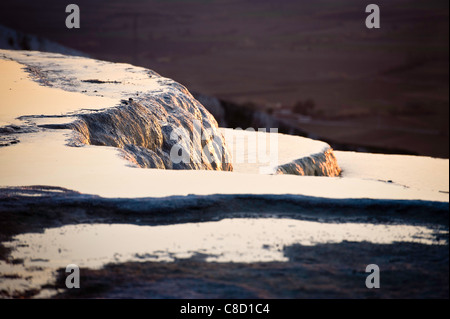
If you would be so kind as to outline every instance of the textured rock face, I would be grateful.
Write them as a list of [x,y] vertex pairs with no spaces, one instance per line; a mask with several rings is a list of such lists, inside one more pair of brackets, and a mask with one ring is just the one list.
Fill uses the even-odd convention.
[[276,132],[266,133],[263,128],[261,131],[247,130],[237,130],[220,128],[233,155],[233,168],[236,173],[251,173],[285,175],[316,176],[321,176],[336,177],[340,175],[341,169],[335,156],[332,148],[327,143],[302,137],[276,133]]
[[[10,51],[0,51],[2,56],[26,65],[35,78],[45,85],[87,95],[115,99],[118,103],[110,107],[94,111],[82,106],[72,114],[63,114],[76,118],[71,123],[46,125],[46,128],[69,128],[77,132],[71,140],[71,145],[87,144],[117,147],[123,150],[125,157],[140,167],[164,169],[198,169],[232,171],[232,162],[223,137],[213,116],[180,84],[161,76],[150,70],[126,64],[120,64],[64,55],[38,52]],[[173,147],[177,144],[189,155],[189,161],[173,162],[170,157]],[[176,139],[177,135],[184,137]],[[40,114],[37,108],[36,115]],[[196,122],[199,127],[195,127]]]
[[307,176],[326,176],[335,177],[340,175],[341,170],[338,164],[335,156],[332,149],[330,148],[321,153],[317,153],[310,156],[298,159],[293,161],[289,163],[280,165],[277,170],[277,174],[287,174]]
[[[186,93],[186,96],[179,97],[180,93],[176,92],[172,96],[168,95],[160,96],[148,96],[135,101],[124,101],[121,106],[101,112],[79,115],[80,119],[67,126],[80,133],[73,141],[91,145],[111,146],[121,148],[126,152],[127,158],[139,166],[146,168],[171,169],[199,169],[232,171],[232,167],[227,150],[221,145],[214,145],[214,140],[207,142],[202,140],[202,130],[207,129],[215,131],[217,127],[214,118],[209,115],[200,104],[195,105]],[[171,151],[176,144],[182,145],[183,149],[190,153],[190,160],[186,162],[174,163],[170,157]],[[172,133],[182,129],[187,136],[183,139],[174,140]],[[200,131],[194,129],[194,120],[201,121],[202,126]],[[204,151],[205,147],[208,152],[213,155],[213,161],[209,161]],[[220,134],[217,130],[216,134]]]
[[53,52],[71,55],[88,57],[88,55],[82,52],[67,47],[55,42],[53,42],[45,38],[40,37],[30,34],[25,33],[0,25],[0,48],[4,49],[21,50],[36,50],[49,52]]

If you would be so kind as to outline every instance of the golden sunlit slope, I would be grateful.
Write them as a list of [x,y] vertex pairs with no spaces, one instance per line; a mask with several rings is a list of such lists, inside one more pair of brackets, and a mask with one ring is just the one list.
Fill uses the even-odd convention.
[[[78,120],[85,112],[72,114],[72,118],[41,117],[57,111],[59,103],[65,104],[61,98],[67,93],[71,100],[64,112],[77,109],[77,102],[83,101],[78,108],[85,108],[84,104],[99,100],[109,103],[111,98],[119,100],[121,91],[133,86],[133,81],[128,79],[123,87],[115,83],[134,69],[133,77],[140,77],[144,69],[135,69],[128,65],[113,65],[99,61],[91,61],[91,66],[120,68],[120,72],[110,76],[105,72],[102,78],[95,81],[89,74],[82,78],[84,82],[77,80],[76,73],[84,70],[76,66],[85,60],[80,58],[75,61],[69,57],[54,55],[42,57],[36,52],[28,56],[30,63],[40,63],[42,76],[48,75],[46,80],[55,83],[54,87],[39,86],[13,61],[2,62],[2,66],[12,74],[2,80],[2,91],[13,91],[7,94],[28,95],[29,101],[34,107],[25,110],[34,114],[22,122],[23,133],[11,126],[3,127],[3,135],[14,135],[19,143],[0,148],[0,185],[4,187],[13,186],[41,185],[58,186],[89,194],[95,194],[107,197],[162,197],[193,194],[200,195],[227,194],[233,195],[252,194],[303,195],[334,198],[415,199],[439,201],[448,201],[448,178],[440,171],[449,161],[421,158],[400,157],[395,160],[408,169],[400,173],[412,177],[397,179],[399,172],[384,169],[382,163],[391,161],[391,157],[380,155],[376,160],[378,167],[358,164],[360,155],[346,154],[342,167],[344,178],[304,176],[268,175],[253,174],[261,164],[238,166],[239,172],[177,171],[138,168],[124,158],[123,149],[106,145],[86,145],[77,148],[66,144],[77,134],[64,123]],[[279,165],[285,164],[328,150],[328,144],[297,137],[274,134],[278,142]],[[146,86],[138,86],[141,96],[158,95],[167,83],[175,83],[161,77],[159,84],[145,92],[140,91]],[[74,83],[70,88],[75,91],[90,89],[89,94],[69,93],[56,88],[66,86],[65,82]],[[413,174],[422,168],[428,169],[435,182],[423,181],[423,174]],[[25,103],[21,98],[12,98],[8,109],[14,110],[14,103]],[[69,73],[48,71],[65,64]],[[107,96],[110,91],[110,99],[95,96],[103,93]],[[50,101],[41,111],[41,101]],[[391,175],[395,183],[389,183],[385,180]],[[13,111],[3,112],[13,119]],[[89,110],[88,114],[96,114],[99,110]],[[395,182],[411,184],[401,186]],[[237,148],[232,145],[232,154]],[[346,177],[346,170],[352,175]],[[102,85],[108,87],[103,92]],[[73,100],[81,95],[81,100]],[[22,54],[5,52],[11,55]],[[54,64],[46,63],[53,59]],[[20,59],[27,59],[25,54]],[[178,100],[173,100],[174,106]],[[60,110],[56,115],[62,115]],[[91,67],[88,72],[93,72]]]

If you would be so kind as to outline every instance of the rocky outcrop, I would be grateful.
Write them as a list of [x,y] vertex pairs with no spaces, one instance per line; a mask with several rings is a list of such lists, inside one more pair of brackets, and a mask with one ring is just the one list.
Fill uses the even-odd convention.
[[278,167],[276,173],[279,174],[288,174],[306,176],[323,176],[336,177],[341,174],[341,170],[339,166],[336,158],[331,147],[323,152],[310,155],[293,161],[289,163],[283,164]]
[[283,134],[275,132],[265,132],[264,129],[256,131],[252,129],[242,130],[225,129],[220,128],[233,155],[233,167],[235,172],[240,173],[248,173],[286,175],[315,176],[322,176],[335,177],[340,175],[341,169],[330,145],[324,142],[302,137]]
[[35,50],[58,53],[76,56],[82,56],[87,57],[89,55],[74,49],[69,48],[60,44],[49,40],[40,36],[36,36],[32,34],[25,33],[14,29],[9,28],[3,25],[0,25],[0,49],[25,50]]
[[[80,109],[69,115],[75,119],[72,123],[46,125],[45,128],[69,128],[75,131],[70,143],[73,147],[84,144],[116,147],[122,149],[125,157],[138,166],[147,168],[170,169],[198,169],[232,171],[232,162],[226,144],[215,119],[188,91],[184,86],[170,79],[165,78],[150,70],[126,64],[112,63],[79,57],[48,53],[23,51],[0,51],[0,55],[26,65],[37,81],[44,85],[82,94],[113,99],[117,101],[116,105],[99,110],[93,110],[84,105],[80,105]],[[175,145],[190,159],[175,163],[170,157]],[[34,117],[27,114],[28,119]],[[40,114],[37,108],[36,115]]]

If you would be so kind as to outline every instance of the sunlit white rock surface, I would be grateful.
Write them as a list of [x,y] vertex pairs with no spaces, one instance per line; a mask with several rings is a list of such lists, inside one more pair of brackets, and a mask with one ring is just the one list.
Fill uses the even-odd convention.
[[[65,125],[79,133],[72,136],[72,144],[77,145],[84,144],[110,146],[121,148],[128,159],[137,166],[164,169],[185,169],[232,170],[231,160],[222,136],[218,130],[217,123],[211,114],[180,84],[170,79],[164,78],[150,70],[126,64],[118,64],[79,57],[37,52],[0,50],[0,55],[4,76],[1,88],[4,98],[0,115],[0,122],[18,125],[17,118],[30,121],[28,129],[35,128],[32,118],[66,116],[73,116],[73,123]],[[169,158],[172,147],[177,143],[190,152],[190,162],[176,163]],[[4,59],[9,59],[26,65],[33,77],[44,85],[40,87],[29,78],[19,65]],[[182,128],[185,135],[191,134],[193,138],[178,140],[174,139],[172,133]],[[214,139],[202,144],[202,136],[203,130],[209,130],[218,140]],[[194,128],[195,120],[199,123],[201,131]],[[54,123],[51,128],[61,128],[61,123]],[[221,145],[225,145],[222,153],[216,151]],[[213,157],[211,162],[206,157],[206,153]],[[13,132],[15,127],[9,127]]]
[[[298,161],[314,159],[314,154],[325,154],[330,147],[325,143],[293,136],[277,135],[278,148],[276,165],[262,161],[249,164],[248,153],[244,155],[245,163],[237,163],[234,157],[235,173],[196,171],[169,171],[138,168],[139,150],[130,151],[125,143],[129,137],[118,138],[117,147],[86,145],[82,147],[73,147],[66,145],[74,142],[74,127],[66,124],[76,121],[78,128],[88,128],[78,141],[90,139],[96,114],[105,114],[104,109],[115,108],[122,97],[138,93],[138,99],[159,97],[169,100],[158,108],[164,113],[175,105],[181,113],[189,117],[190,112],[203,119],[204,126],[213,126],[215,121],[199,103],[191,99],[188,91],[180,85],[149,70],[124,64],[115,64],[82,58],[35,52],[9,51],[1,50],[0,56],[31,65],[33,74],[42,82],[53,85],[51,87],[39,85],[15,62],[0,59],[1,67],[8,75],[1,78],[2,102],[0,118],[3,124],[3,144],[8,146],[0,148],[0,186],[44,185],[63,187],[85,193],[111,197],[162,197],[174,195],[249,194],[287,194],[337,198],[414,199],[448,202],[448,160],[414,157],[376,155],[339,152],[338,160],[343,171],[343,178],[260,175],[260,168],[267,166],[271,170],[279,171]],[[326,172],[329,168],[319,169],[322,164],[319,160],[319,165],[310,165],[312,175],[326,175],[316,171]],[[180,125],[175,111],[167,119],[174,119],[172,126]],[[340,169],[336,166],[329,170],[331,176],[336,176]],[[108,137],[97,133],[96,139],[106,141]],[[179,104],[187,102],[189,113]],[[238,148],[231,142],[231,150],[234,154]],[[116,127],[114,136],[120,136],[120,128]],[[252,135],[245,131],[236,134]],[[18,126],[5,126],[7,122]],[[91,120],[91,126],[84,126]]]
[[288,174],[306,176],[324,176],[335,177],[340,175],[341,170],[332,150],[328,144],[324,142],[301,137],[275,133],[269,133],[252,130],[226,129],[222,128],[221,130],[232,153],[234,171],[244,173],[275,174]]
[[377,154],[334,151],[335,155],[343,170],[341,175],[346,178],[357,178],[392,183],[411,189],[431,191],[448,195],[449,191],[449,159],[443,159],[420,156],[397,155]]

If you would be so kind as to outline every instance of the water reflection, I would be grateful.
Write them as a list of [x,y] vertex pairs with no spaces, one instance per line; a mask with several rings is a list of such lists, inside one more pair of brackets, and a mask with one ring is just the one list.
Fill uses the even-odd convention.
[[10,260],[22,260],[24,263],[15,264],[0,262],[0,290],[13,291],[41,286],[53,279],[53,271],[73,263],[81,267],[99,268],[108,263],[118,263],[128,261],[144,261],[171,262],[177,259],[188,258],[201,255],[207,262],[228,262],[243,263],[266,262],[287,262],[288,258],[284,255],[283,248],[295,244],[310,246],[328,243],[340,243],[344,241],[359,242],[369,242],[375,244],[391,244],[397,242],[408,242],[429,245],[438,245],[447,244],[446,240],[440,240],[448,231],[438,230],[420,226],[392,225],[380,225],[357,223],[334,224],[300,220],[267,218],[257,219],[225,219],[220,221],[158,226],[144,226],[125,224],[80,224],[47,229],[42,233],[28,233],[15,236],[12,241],[3,244],[12,249]]
[[109,262],[140,261],[145,260],[170,262],[180,258],[188,258],[199,253],[206,255],[206,262],[235,262],[244,263],[277,261],[282,262],[288,261],[283,252],[283,247],[298,244],[308,246],[329,243],[339,243],[343,241],[360,242],[368,242],[376,244],[391,244],[395,242],[411,242],[429,245],[438,244],[435,230],[420,226],[392,225],[381,225],[354,223],[336,224],[288,219],[264,218],[266,219],[225,219],[221,221],[158,226],[144,226],[125,224],[90,224],[72,225],[48,229],[41,233],[20,234],[4,245],[14,249],[10,257],[16,259],[22,259],[37,266],[64,266],[72,262],[85,267],[97,268]]

